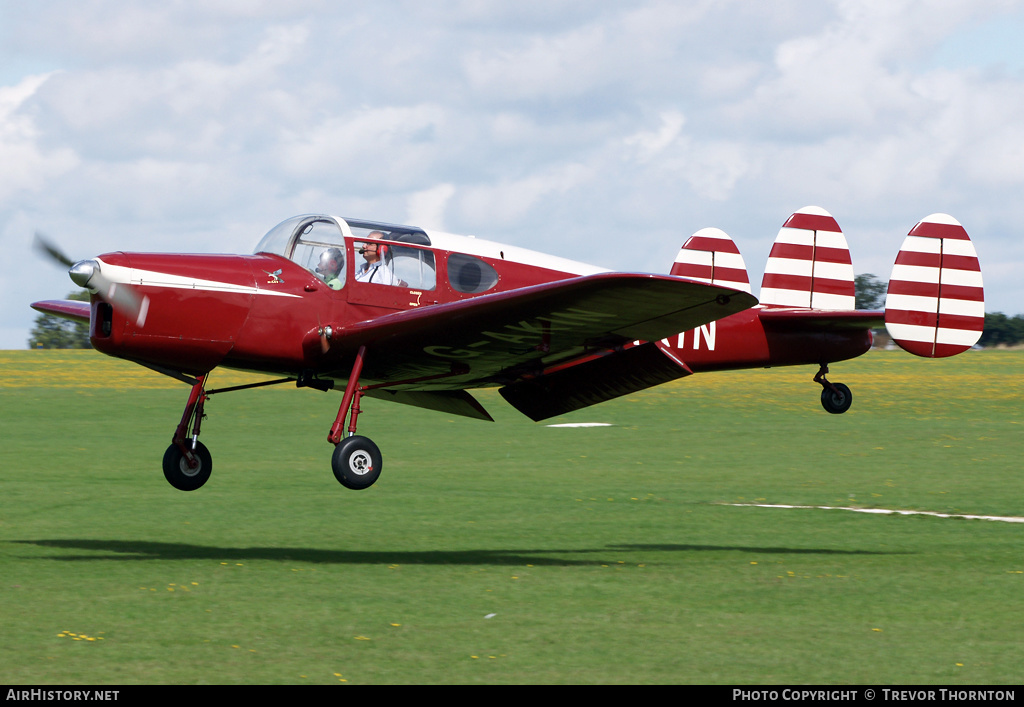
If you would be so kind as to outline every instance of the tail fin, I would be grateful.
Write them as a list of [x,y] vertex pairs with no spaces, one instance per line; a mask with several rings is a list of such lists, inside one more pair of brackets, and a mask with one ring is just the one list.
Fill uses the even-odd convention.
[[885,313],[886,327],[895,342],[908,352],[921,356],[934,358],[952,356],[970,348],[980,339],[984,324],[984,298],[980,264],[974,247],[966,231],[957,220],[945,214],[933,214],[920,221],[908,234],[897,256],[888,287]]
[[745,263],[737,246],[725,232],[715,228],[704,228],[694,234],[685,242],[675,260],[670,271],[672,275],[723,286],[750,293],[751,289]]
[[774,243],[767,262],[759,299],[762,304],[801,307],[825,310],[855,310],[854,272],[846,239],[834,218],[824,209],[811,206],[798,210],[783,225]]

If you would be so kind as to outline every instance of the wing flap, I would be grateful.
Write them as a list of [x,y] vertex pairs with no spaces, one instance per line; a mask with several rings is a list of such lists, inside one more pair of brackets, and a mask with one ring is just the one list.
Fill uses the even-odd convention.
[[668,382],[692,374],[684,364],[664,352],[654,343],[648,342],[574,365],[565,367],[551,373],[545,373],[503,387],[498,391],[512,406],[535,421],[546,419]]
[[379,399],[461,416],[490,421],[494,421],[480,403],[467,392],[463,390],[457,391],[428,391],[376,389],[367,391],[365,395]]

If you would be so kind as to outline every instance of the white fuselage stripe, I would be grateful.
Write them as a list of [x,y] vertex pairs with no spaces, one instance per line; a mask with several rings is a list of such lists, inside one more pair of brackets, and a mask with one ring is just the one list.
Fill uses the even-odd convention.
[[299,298],[300,295],[233,283],[200,279],[109,264],[98,259],[103,275],[112,282],[141,286],[209,291],[253,295],[264,295]]

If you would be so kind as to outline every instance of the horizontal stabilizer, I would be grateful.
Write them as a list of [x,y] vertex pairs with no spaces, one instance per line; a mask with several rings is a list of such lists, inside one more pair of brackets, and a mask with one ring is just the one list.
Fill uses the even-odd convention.
[[759,299],[762,304],[830,310],[853,310],[855,306],[854,271],[846,239],[834,218],[824,209],[811,206],[796,211],[785,223],[778,234],[767,261]]
[[966,231],[956,219],[944,214],[933,214],[919,222],[908,234],[898,254],[888,286],[885,311],[886,328],[895,342],[910,353],[931,358],[952,356],[970,348],[980,339],[984,325],[984,301],[981,268],[975,249]]
[[751,289],[745,263],[736,244],[724,231],[716,228],[704,228],[691,236],[683,245],[672,266],[670,274],[677,276],[730,288],[749,293]]
[[848,329],[859,330],[881,328],[885,323],[883,312],[872,310],[835,311],[777,308],[760,310],[759,315],[760,322],[767,328],[778,330],[796,330],[808,332],[827,332]]
[[539,421],[609,400],[689,375],[691,371],[676,359],[663,352],[655,343],[648,342],[575,365],[560,368],[555,372],[541,375],[505,386],[498,391],[512,406],[535,421]]

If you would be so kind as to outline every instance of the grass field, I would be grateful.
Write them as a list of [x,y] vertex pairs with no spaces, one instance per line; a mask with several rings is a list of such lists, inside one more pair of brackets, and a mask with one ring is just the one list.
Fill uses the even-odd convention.
[[[349,492],[333,479],[326,436],[341,396],[283,386],[212,397],[202,437],[214,456],[214,476],[199,492],[176,492],[163,479],[159,463],[184,405],[188,387],[140,368],[89,352],[0,352],[0,682],[12,684],[329,683],[713,683],[1020,684],[1024,678],[1024,523],[725,505],[757,503],[901,509],[1024,517],[1024,352],[972,352],[951,360],[929,361],[882,351],[833,367],[832,378],[853,388],[854,409],[838,417],[821,410],[811,368],[706,374],[565,416],[550,422],[605,422],[611,427],[553,428],[528,421],[488,390],[479,396],[497,422],[483,423],[366,399],[359,429],[384,451],[384,475],[369,491]],[[213,374],[213,388],[238,383],[241,374]]]

